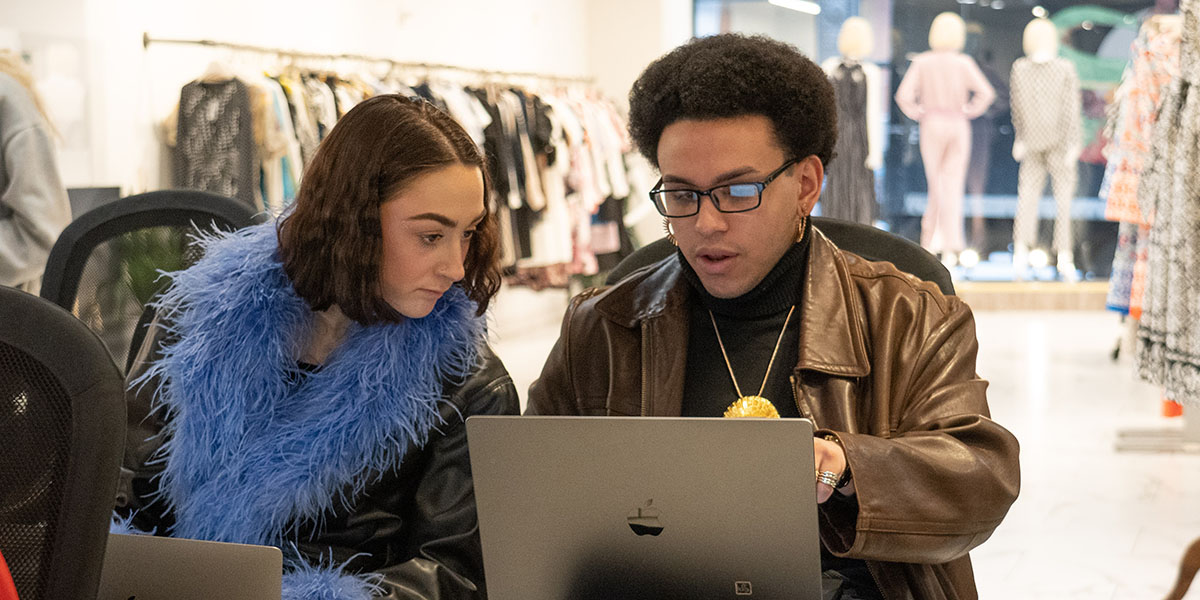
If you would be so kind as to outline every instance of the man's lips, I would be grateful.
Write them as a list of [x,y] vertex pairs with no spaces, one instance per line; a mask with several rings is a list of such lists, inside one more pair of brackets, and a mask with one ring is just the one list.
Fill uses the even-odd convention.
[[737,255],[736,253],[728,250],[720,249],[702,249],[696,253],[697,261],[697,266],[702,270],[714,274],[720,274],[729,270],[732,266],[733,260]]

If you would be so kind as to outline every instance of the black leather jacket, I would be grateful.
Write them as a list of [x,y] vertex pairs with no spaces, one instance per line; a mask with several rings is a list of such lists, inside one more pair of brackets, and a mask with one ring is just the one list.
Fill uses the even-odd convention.
[[[473,414],[518,414],[518,394],[503,364],[488,347],[483,350],[483,367],[459,385],[447,385],[445,392],[450,402],[441,405],[441,414],[447,425],[432,433],[424,447],[410,446],[400,464],[376,480],[376,473],[363,473],[372,483],[353,500],[353,508],[327,515],[319,528],[302,528],[295,536],[297,547],[309,562],[339,565],[347,561],[346,573],[379,573],[386,599],[435,599],[486,598],[479,534],[464,419]],[[136,510],[132,526],[165,535],[174,519],[161,500],[156,500],[158,464],[146,464],[162,443],[163,417],[150,409],[156,382],[150,381],[127,392],[128,432],[121,485],[118,490],[117,512],[122,515]],[[154,319],[126,381],[135,381],[158,355],[168,335],[164,326]]]

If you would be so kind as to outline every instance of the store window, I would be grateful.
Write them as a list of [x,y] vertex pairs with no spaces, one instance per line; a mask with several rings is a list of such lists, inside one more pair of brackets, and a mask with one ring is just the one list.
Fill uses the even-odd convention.
[[[963,242],[961,247],[930,248],[950,255],[973,249],[984,262],[965,275],[971,279],[1010,279],[1017,275],[1033,279],[1106,279],[1111,272],[1118,236],[1118,223],[1105,219],[1105,199],[1100,192],[1105,172],[1106,123],[1115,90],[1131,57],[1131,46],[1143,21],[1153,14],[1177,10],[1173,1],[1100,1],[1084,6],[1062,0],[1035,4],[1025,0],[923,0],[911,3],[888,0],[694,0],[694,33],[700,37],[725,32],[766,35],[792,44],[829,71],[840,62],[838,37],[849,17],[859,17],[867,24],[868,51],[860,63],[880,74],[869,92],[877,101],[866,118],[879,133],[873,146],[879,157],[873,165],[874,224],[916,241],[922,241],[922,218],[931,202],[919,123],[907,117],[893,98],[914,57],[928,50],[931,25],[938,14],[949,11],[962,17],[966,33],[962,51],[972,59],[998,94],[984,114],[970,122],[971,139],[961,198]],[[1031,20],[1043,16],[1053,23],[1059,47],[1057,55],[1070,61],[1080,81],[1078,160],[1073,162],[1075,184],[1070,205],[1070,250],[1054,248],[1056,204],[1050,175],[1039,205],[1036,235],[1023,251],[1044,251],[1029,269],[1018,272],[1013,266],[1014,220],[1018,211],[1018,185],[1021,165],[1013,156],[1015,135],[1009,90],[1013,64],[1025,55],[1022,34]],[[1071,259],[1075,268],[1071,274],[1056,271],[1055,259]],[[828,214],[844,215],[826,206],[818,209]]]

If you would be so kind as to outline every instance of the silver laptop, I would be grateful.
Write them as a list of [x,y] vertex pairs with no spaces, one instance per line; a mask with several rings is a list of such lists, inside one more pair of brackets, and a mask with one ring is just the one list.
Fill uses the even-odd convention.
[[280,550],[274,547],[213,542],[140,535],[109,534],[97,600],[280,600],[281,594],[282,558]]
[[811,422],[801,419],[709,419],[705,418],[473,416],[466,422],[477,503],[488,593],[490,600],[660,599],[803,600],[821,598],[820,564]]

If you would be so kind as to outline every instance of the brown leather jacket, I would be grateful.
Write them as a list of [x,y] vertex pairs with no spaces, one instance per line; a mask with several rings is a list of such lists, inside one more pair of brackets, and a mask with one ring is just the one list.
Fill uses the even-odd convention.
[[[1018,442],[1012,434],[989,418],[985,382],[975,374],[977,343],[971,311],[959,298],[941,294],[935,286],[898,271],[889,263],[874,263],[842,251],[815,229],[800,315],[800,348],[792,379],[796,407],[823,433],[834,432],[842,443],[856,483],[856,500],[832,500],[819,509],[821,540],[834,555],[865,560],[886,599],[977,599],[968,551],[986,540],[1002,520],[1019,491]],[[571,302],[558,339],[539,379],[530,389],[528,414],[676,416],[680,414],[687,356],[689,284],[683,279],[677,254],[629,275],[615,286],[585,292]]]

